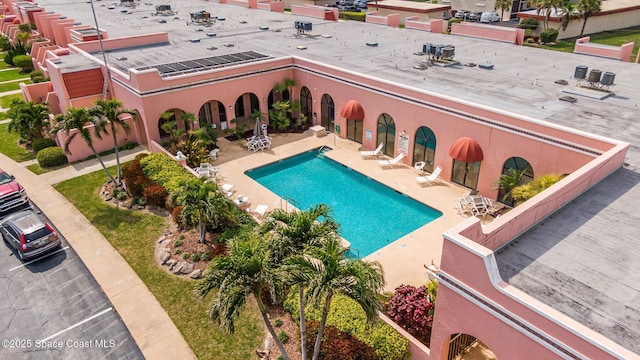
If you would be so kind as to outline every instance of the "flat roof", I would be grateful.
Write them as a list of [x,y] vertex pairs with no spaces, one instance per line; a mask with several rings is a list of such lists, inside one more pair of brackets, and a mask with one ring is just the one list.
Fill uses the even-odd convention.
[[[160,1],[148,0],[125,14],[96,2],[100,28],[108,30],[110,38],[167,31],[170,42],[159,46],[117,50],[109,53],[110,63],[121,68],[158,65],[246,51],[252,51],[275,58],[294,55],[408,87],[452,97],[461,101],[510,112],[621,140],[631,144],[624,167],[498,252],[497,257],[503,278],[510,283],[625,347],[639,353],[640,305],[640,254],[637,246],[640,194],[640,65],[592,56],[551,51],[494,41],[349,21],[336,22],[202,1],[182,1],[172,6],[177,15],[168,17],[152,16]],[[576,86],[572,76],[578,64],[616,74],[614,94],[603,99],[572,95],[578,99],[575,103],[559,101],[565,90]],[[459,66],[416,68],[425,57],[417,54],[425,42],[454,45]],[[88,4],[60,3],[54,0],[40,0],[39,5],[92,25]],[[189,25],[190,12],[209,11],[213,17],[223,18],[209,27]],[[295,20],[312,21],[314,37],[298,37],[293,25]],[[466,65],[492,63],[492,71]],[[568,85],[556,84],[556,80],[567,80]],[[378,42],[378,47],[367,46],[368,42]],[[297,50],[301,44],[307,49]],[[206,36],[213,31],[217,36]]]

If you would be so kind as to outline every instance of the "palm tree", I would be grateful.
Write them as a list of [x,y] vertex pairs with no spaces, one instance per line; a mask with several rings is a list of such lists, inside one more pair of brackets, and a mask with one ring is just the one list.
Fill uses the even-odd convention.
[[29,142],[43,138],[43,129],[49,125],[49,117],[50,111],[47,106],[47,103],[35,103],[31,101],[27,102],[19,99],[13,99],[6,116],[11,119],[8,125],[8,132],[14,131],[19,134],[21,138]]
[[[83,107],[79,108],[74,108],[72,107],[67,109],[65,113],[57,115],[55,119],[56,123],[52,131],[53,132],[63,131],[68,137],[64,144],[64,152],[71,154],[68,147],[78,133],[91,150],[109,178],[115,185],[117,183],[108,170],[99,154],[96,150],[93,144],[93,137],[88,127],[85,126],[88,124],[95,125],[95,119],[88,108]],[[94,127],[94,136],[101,140],[101,135],[98,127]],[[69,134],[74,130],[78,130],[70,135]]]
[[513,4],[513,0],[496,0],[494,8],[494,10],[501,10],[501,15],[500,19],[504,20],[504,11],[506,10],[510,10]]
[[130,126],[120,118],[121,115],[128,114],[132,116],[137,115],[134,110],[123,108],[121,102],[115,99],[107,100],[101,100],[99,99],[95,101],[95,106],[90,109],[91,114],[98,118],[100,120],[96,122],[98,131],[108,134],[110,133],[113,139],[116,162],[118,184],[115,185],[120,186],[121,182],[121,171],[119,155],[119,147],[117,141],[117,127],[121,127],[127,135],[130,131]]
[[502,174],[499,179],[494,182],[494,190],[499,190],[504,192],[501,201],[506,202],[511,196],[512,189],[522,184],[522,179],[524,174],[528,169],[520,171],[514,168],[509,168],[506,173]]
[[[330,208],[324,204],[320,204],[307,210],[289,213],[281,209],[272,210],[261,227],[261,233],[270,232],[273,236],[271,251],[272,260],[275,265],[280,264],[286,257],[304,252],[309,246],[317,246],[327,239],[336,237],[340,225],[330,217]],[[299,293],[300,323],[301,343],[302,359],[307,359],[307,342],[304,306],[304,282],[296,282],[296,278],[290,278],[290,285],[297,284]],[[288,275],[285,270],[284,275]]]
[[559,8],[559,16],[560,24],[558,30],[562,29],[565,32],[570,22],[580,17],[575,11],[576,6],[568,0],[563,2]]
[[260,295],[267,291],[273,299],[279,291],[281,283],[276,273],[272,272],[269,257],[268,242],[268,235],[260,235],[255,232],[251,232],[244,238],[234,238],[228,242],[228,255],[214,258],[204,276],[203,280],[199,282],[196,288],[198,298],[203,299],[208,295],[211,290],[215,290],[216,294],[210,310],[210,317],[217,322],[224,330],[234,332],[234,323],[244,307],[249,296],[253,295],[266,326],[285,360],[290,360],[282,342],[278,337],[268,317],[266,307]]
[[577,5],[577,9],[582,13],[583,23],[580,34],[581,38],[583,35],[586,24],[589,17],[601,11],[601,4],[602,0],[581,0]]
[[360,305],[366,314],[369,321],[374,321],[381,306],[376,295],[382,292],[384,284],[382,268],[378,262],[369,262],[359,259],[345,258],[345,249],[339,239],[333,238],[324,242],[321,247],[311,247],[305,254],[296,256],[286,259],[284,269],[300,282],[304,282],[307,286],[306,298],[307,303],[312,302],[318,306],[322,303],[321,319],[316,340],[312,360],[318,360],[321,342],[332,299],[335,294],[341,294],[354,300]]
[[229,217],[230,211],[225,211],[225,207],[230,207],[232,203],[225,201],[220,201],[220,199],[224,200],[216,184],[202,179],[193,179],[186,182],[182,182],[177,190],[171,194],[170,200],[172,204],[183,206],[181,214],[182,220],[184,224],[197,226],[199,233],[198,243],[204,243],[206,232],[206,226],[210,224],[216,227],[223,223],[229,222]]
[[532,0],[528,3],[536,8],[536,13],[539,15],[544,13],[544,29],[548,29],[549,20],[552,12],[551,13],[552,8],[557,14],[557,9],[561,4],[563,0]]

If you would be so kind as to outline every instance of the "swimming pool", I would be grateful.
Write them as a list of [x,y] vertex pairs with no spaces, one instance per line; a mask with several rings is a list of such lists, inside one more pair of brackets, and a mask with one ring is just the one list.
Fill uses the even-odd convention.
[[305,210],[312,206],[323,203],[331,208],[333,217],[341,226],[340,235],[351,243],[352,252],[360,257],[364,257],[378,250],[401,237],[440,217],[442,213],[392,189],[339,163],[324,156],[323,152],[316,149],[264,166],[246,171],[247,175],[279,196],[288,200],[299,209]]

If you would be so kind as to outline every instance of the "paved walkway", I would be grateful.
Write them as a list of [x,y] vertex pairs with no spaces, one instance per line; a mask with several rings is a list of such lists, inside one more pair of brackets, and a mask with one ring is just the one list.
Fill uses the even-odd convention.
[[[77,176],[91,172],[101,168],[97,160],[92,160],[40,175],[35,174],[0,152],[0,167],[15,176],[26,189],[32,201],[46,213],[49,218],[63,234],[92,274],[119,314],[144,355],[148,359],[196,359],[194,354],[175,325],[153,295],[129,265],[96,228],[65,198],[52,188],[52,184]],[[138,148],[123,153],[121,161],[127,161],[143,150]],[[104,159],[108,167],[116,164],[112,154]]]

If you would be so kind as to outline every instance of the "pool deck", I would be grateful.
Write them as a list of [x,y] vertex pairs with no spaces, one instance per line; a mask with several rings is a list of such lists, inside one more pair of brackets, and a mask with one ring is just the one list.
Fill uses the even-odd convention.
[[[224,178],[223,182],[233,184],[235,192],[234,196],[243,195],[249,197],[250,209],[254,210],[257,204],[269,205],[269,211],[278,208],[293,210],[294,207],[246,175],[245,171],[325,145],[331,148],[325,155],[410,197],[442,212],[442,216],[368,256],[364,259],[381,263],[385,274],[386,290],[391,291],[401,284],[423,285],[429,280],[424,265],[433,261],[439,267],[442,250],[442,233],[467,218],[456,213],[453,207],[454,199],[468,193],[469,189],[442,181],[438,184],[423,187],[415,182],[416,173],[413,168],[405,165],[383,170],[374,159],[365,160],[360,157],[361,144],[331,135],[319,138],[306,132],[301,134],[272,134],[273,140],[271,149],[257,152],[247,151],[245,139],[231,142],[221,138],[218,143],[221,149],[218,159],[211,163],[219,168]],[[390,218],[398,215],[389,213]],[[403,221],[400,215],[396,221]]]

